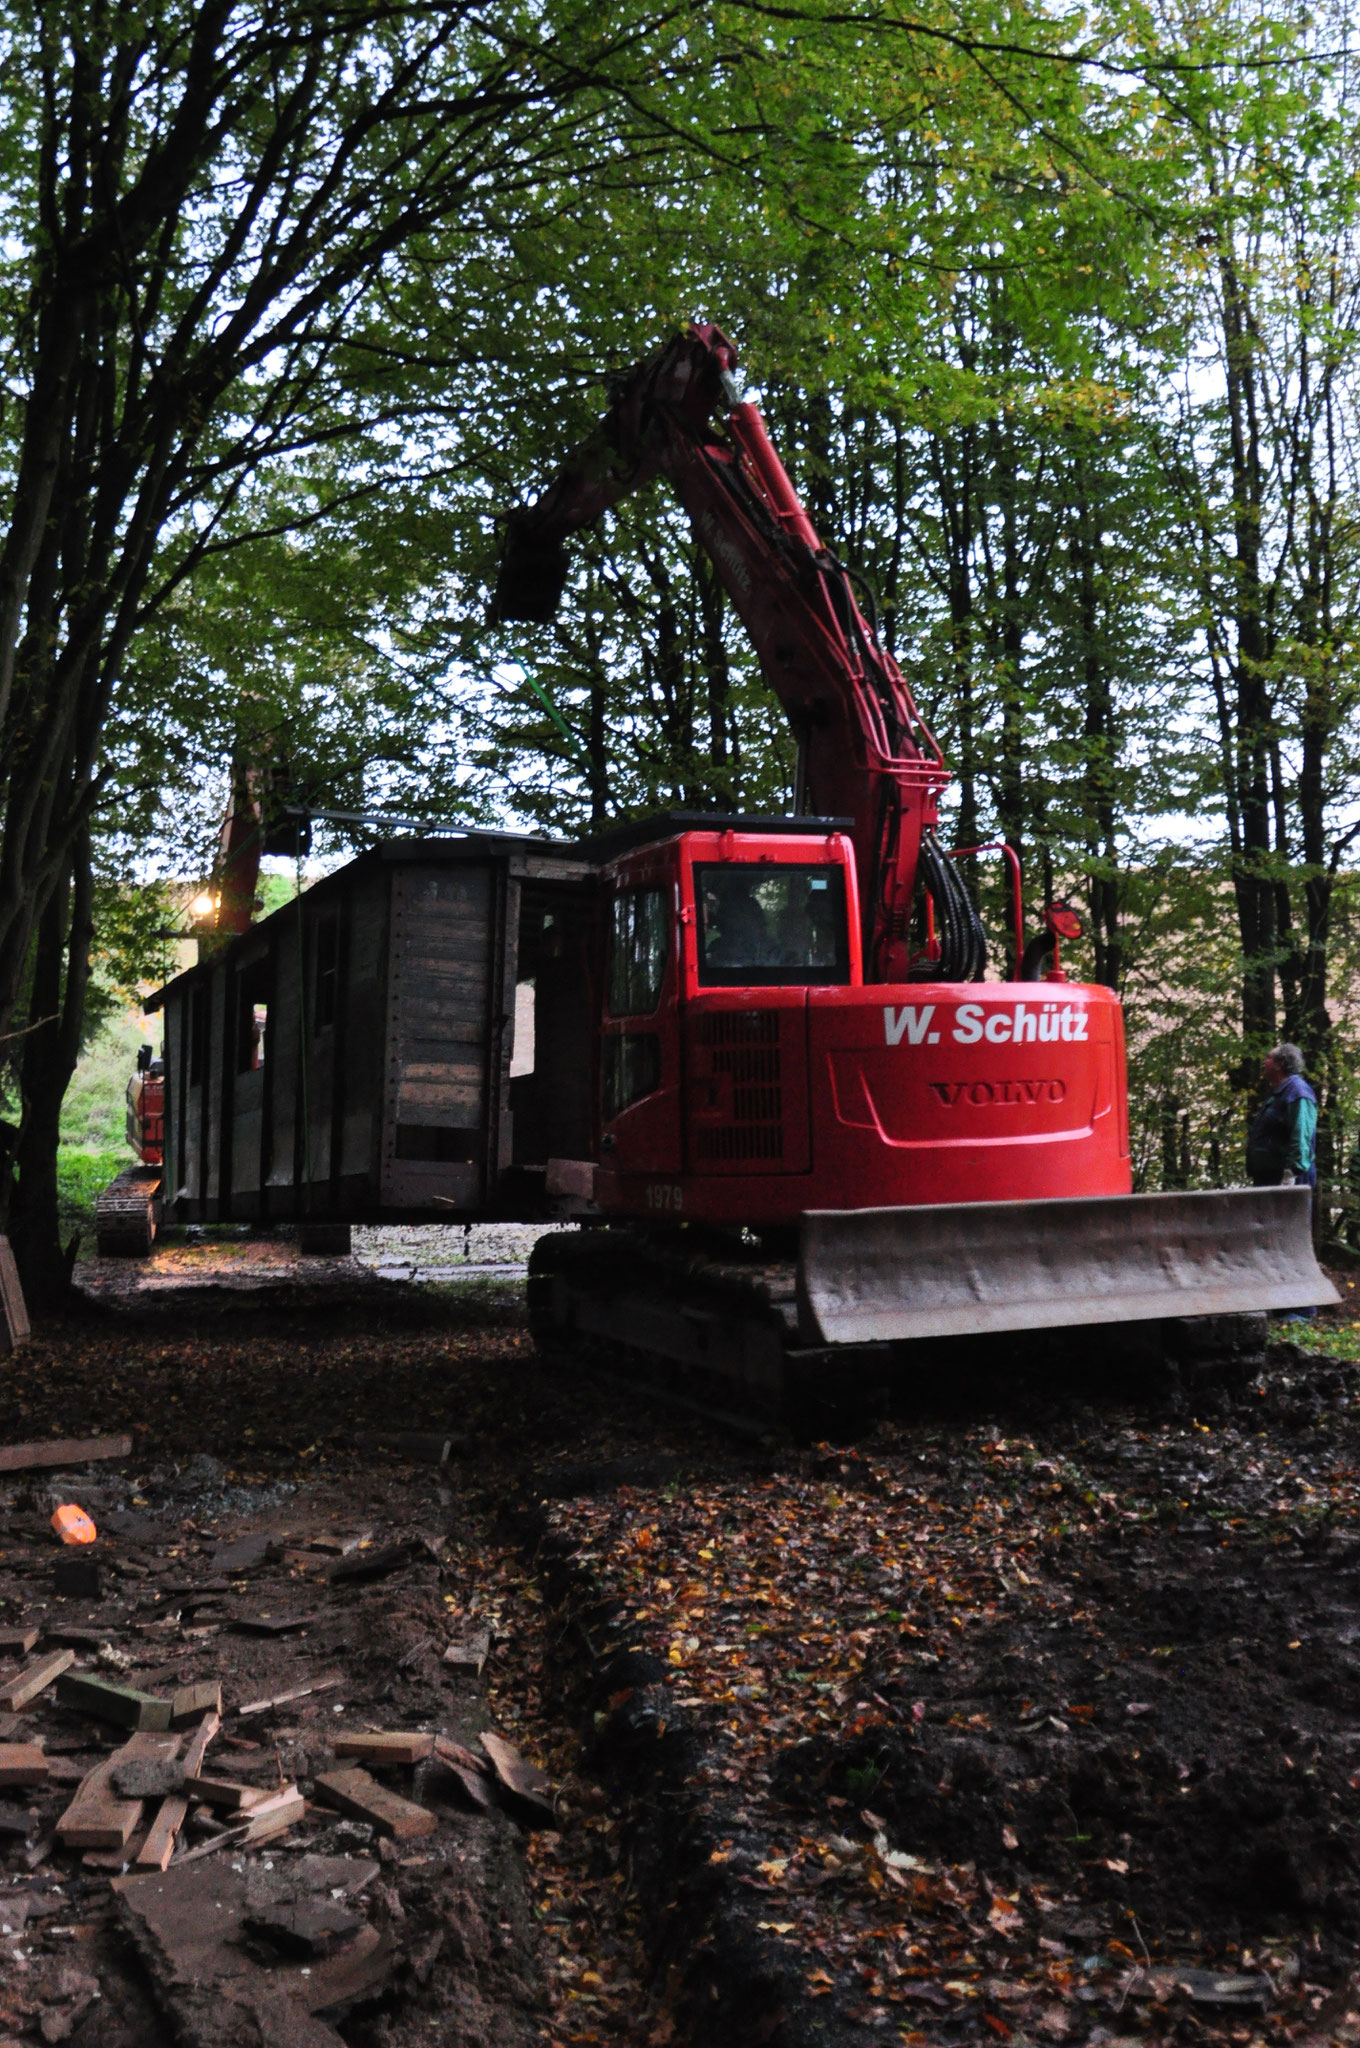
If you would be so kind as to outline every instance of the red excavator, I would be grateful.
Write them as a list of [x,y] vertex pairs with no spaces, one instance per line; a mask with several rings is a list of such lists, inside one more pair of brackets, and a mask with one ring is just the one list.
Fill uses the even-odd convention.
[[531,1303],[538,1328],[595,1332],[733,1378],[779,1399],[822,1378],[866,1371],[903,1339],[1147,1321],[1208,1333],[1208,1319],[1305,1306],[1336,1298],[1313,1255],[1308,1191],[1301,1187],[1132,1195],[1121,1008],[1110,988],[1067,980],[1060,945],[1081,927],[1065,904],[1048,905],[1041,930],[1026,938],[1018,864],[1009,856],[1013,930],[1003,979],[985,979],[989,944],[956,862],[937,834],[948,770],[895,662],[857,602],[855,577],[819,539],[737,375],[737,351],[715,325],[697,325],[615,383],[607,417],[534,504],[510,515],[491,619],[549,622],[570,574],[566,539],[659,475],[673,487],[750,637],[799,745],[795,817],[753,828],[718,817],[639,839],[603,870],[608,940],[599,1035],[601,1120],[595,1169],[551,1163],[549,1184],[589,1193],[608,1226],[543,1240],[531,1268]]

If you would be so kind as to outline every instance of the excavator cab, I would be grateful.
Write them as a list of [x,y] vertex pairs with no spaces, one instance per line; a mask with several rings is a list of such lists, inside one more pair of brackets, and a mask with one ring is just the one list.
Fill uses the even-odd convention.
[[[862,985],[856,881],[852,845],[843,832],[803,819],[784,829],[690,831],[626,855],[605,870],[606,955],[601,1033],[601,1197],[605,1206],[643,1215],[714,1215],[700,1183],[757,1176],[771,1198],[770,1176],[806,1175],[811,1166],[807,1030],[808,990]],[[805,1181],[792,1200],[805,1203]],[[775,1199],[780,1221],[789,1204]]]

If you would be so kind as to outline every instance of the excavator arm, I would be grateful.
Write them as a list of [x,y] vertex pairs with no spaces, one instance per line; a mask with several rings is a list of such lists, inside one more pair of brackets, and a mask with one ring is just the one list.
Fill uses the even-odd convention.
[[741,620],[800,746],[799,812],[851,817],[864,920],[866,978],[902,981],[908,973],[908,933],[918,870],[937,907],[940,957],[930,971],[946,979],[977,979],[985,963],[985,939],[956,871],[934,840],[938,795],[949,779],[940,749],[921,718],[900,670],[859,608],[849,573],[819,538],[768,436],[759,410],[741,396],[733,344],[713,325],[694,325],[663,351],[615,381],[609,412],[534,504],[511,514],[490,618],[548,622],[554,616],[569,572],[566,539],[660,474],[670,481]]

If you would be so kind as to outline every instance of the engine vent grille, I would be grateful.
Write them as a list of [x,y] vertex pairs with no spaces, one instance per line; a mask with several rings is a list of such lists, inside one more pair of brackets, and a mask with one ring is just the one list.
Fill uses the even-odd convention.
[[779,1160],[783,1152],[782,1124],[734,1125],[714,1127],[699,1127],[695,1134],[695,1154],[698,1160],[711,1161]]
[[781,1035],[781,1011],[709,1011],[696,1018],[696,1044],[707,1053],[707,1066],[714,1079],[726,1076],[731,1088],[731,1120],[719,1125],[698,1123],[694,1131],[695,1163],[779,1162],[784,1152]]
[[719,1011],[702,1012],[696,1020],[696,1043],[705,1046],[764,1045],[778,1046],[781,1034],[780,1023],[782,1013],[778,1010]]

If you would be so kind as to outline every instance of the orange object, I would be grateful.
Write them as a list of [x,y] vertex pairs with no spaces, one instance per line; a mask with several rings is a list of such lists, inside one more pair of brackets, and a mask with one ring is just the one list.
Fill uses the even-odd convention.
[[94,1522],[77,1504],[65,1504],[57,1507],[51,1518],[51,1526],[62,1542],[66,1544],[92,1544],[97,1538],[97,1532]]

